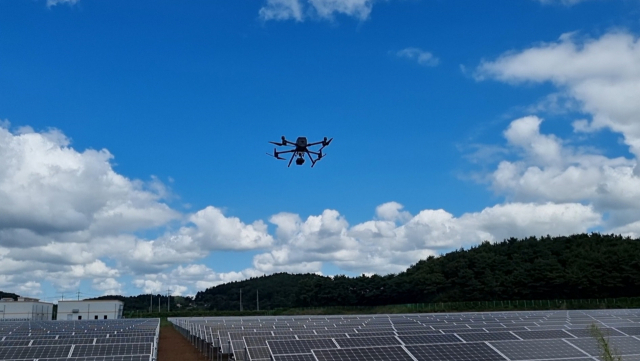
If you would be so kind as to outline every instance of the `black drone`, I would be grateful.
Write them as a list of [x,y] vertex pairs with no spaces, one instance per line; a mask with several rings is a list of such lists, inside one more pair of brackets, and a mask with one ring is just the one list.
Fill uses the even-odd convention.
[[[305,161],[304,155],[307,154],[312,163],[312,167],[321,159],[325,156],[322,152],[322,149],[329,145],[334,138],[328,139],[326,136],[322,141],[311,143],[308,142],[306,137],[298,137],[295,143],[287,140],[283,135],[280,143],[270,141],[269,143],[275,144],[277,146],[292,146],[296,148],[283,151],[278,151],[275,147],[273,154],[267,154],[281,160],[287,160],[284,158],[280,157],[280,154],[289,153],[293,153],[289,161],[288,168],[297,155],[296,164],[299,165],[303,165]],[[323,145],[317,152],[309,150],[308,147],[314,146],[317,145]],[[315,160],[313,157],[315,155]]]

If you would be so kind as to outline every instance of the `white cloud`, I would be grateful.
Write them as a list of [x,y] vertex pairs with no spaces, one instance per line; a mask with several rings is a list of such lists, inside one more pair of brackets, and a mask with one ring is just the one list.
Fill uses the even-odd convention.
[[[506,140],[522,155],[521,159],[514,161],[502,161],[492,175],[492,186],[498,193],[505,194],[517,201],[579,202],[592,204],[596,212],[609,215],[608,228],[620,227],[625,223],[636,221],[640,210],[640,177],[634,174],[634,170],[637,166],[637,161],[621,157],[610,158],[565,145],[560,139],[552,135],[541,134],[539,127],[542,120],[534,116],[530,116],[513,121],[505,133]],[[636,219],[630,218],[628,212],[636,215]]]
[[267,0],[265,5],[259,11],[260,18],[264,20],[294,20],[300,22],[308,18],[333,19],[336,14],[340,14],[348,16],[354,17],[360,20],[366,20],[370,15],[373,4],[373,0]]
[[260,17],[264,20],[284,20],[293,19],[297,21],[303,21],[302,5],[299,0],[267,0],[267,4],[260,9],[259,12]]
[[[277,225],[278,246],[272,251],[254,256],[254,267],[260,273],[289,272],[320,272],[324,263],[331,263],[344,270],[359,273],[393,273],[402,271],[409,265],[430,255],[435,255],[444,250],[475,245],[485,240],[498,241],[511,237],[520,237],[570,234],[584,232],[601,223],[600,216],[591,207],[576,203],[555,204],[511,203],[487,208],[480,212],[465,214],[458,218],[443,210],[424,210],[414,216],[409,215],[396,201],[377,206],[378,217],[382,220],[373,220],[351,226],[336,210],[325,210],[320,216],[311,216],[303,223],[297,215],[281,214],[271,217],[271,222]],[[279,233],[281,227],[286,230]]]
[[245,224],[236,217],[225,217],[220,209],[210,206],[192,215],[189,220],[197,227],[183,228],[181,234],[187,234],[210,250],[214,249],[221,250],[244,250],[268,247],[272,244],[273,240],[271,236],[267,234],[267,227],[265,223],[261,221],[257,221],[249,225]]
[[399,51],[395,53],[399,57],[409,59],[416,61],[420,65],[425,66],[429,66],[433,67],[439,64],[439,58],[434,57],[432,53],[420,49],[418,48],[410,47]]
[[219,273],[215,271],[203,264],[190,264],[185,266],[181,265],[169,272],[145,275],[133,281],[135,286],[141,289],[144,293],[161,294],[166,294],[168,289],[172,295],[180,296],[189,295],[195,295],[194,291],[200,291],[221,284],[263,275],[259,272],[251,269],[237,272]]
[[33,281],[28,281],[19,285],[15,293],[20,295],[24,297],[35,296],[42,294],[41,288],[41,284],[39,282]]
[[403,207],[402,205],[396,202],[388,202],[383,204],[376,207],[376,216],[382,220],[391,221],[401,221],[403,222],[409,220],[411,217],[410,212],[402,211]]
[[[605,128],[623,135],[625,143],[636,157],[640,159],[640,123],[637,118],[640,113],[640,102],[637,97],[640,92],[640,40],[631,34],[622,32],[613,32],[596,39],[580,40],[576,39],[576,34],[563,34],[557,42],[543,44],[518,52],[509,52],[492,61],[485,61],[478,67],[476,75],[478,79],[491,78],[511,83],[532,82],[550,82],[556,86],[563,95],[578,102],[581,111],[591,115],[590,121],[581,120],[575,127],[576,131],[593,131]],[[636,174],[640,171],[637,167]]]
[[50,7],[60,4],[66,4],[71,5],[75,4],[80,0],[47,0],[47,6]]
[[123,293],[122,288],[122,284],[113,278],[108,278],[104,279],[101,278],[93,280],[93,287],[94,289],[102,291],[104,295],[122,295]]
[[[0,273],[5,274],[3,288],[18,289],[24,284],[39,285],[44,281],[50,282],[60,291],[76,290],[82,279],[94,279],[93,286],[96,290],[112,292],[123,289],[113,282],[125,274],[141,274],[160,271],[199,259],[216,250],[245,250],[268,247],[273,241],[262,220],[247,224],[234,217],[225,217],[220,209],[209,207],[187,216],[170,208],[162,199],[172,196],[167,187],[154,176],[150,182],[129,179],[115,172],[110,163],[112,156],[107,150],[87,150],[80,152],[72,148],[70,140],[61,132],[55,129],[38,132],[27,126],[11,131],[9,121],[3,120],[0,129]],[[165,227],[172,221],[181,219],[190,222],[176,231],[168,231],[157,239],[148,240],[135,237],[132,232],[158,227]],[[112,259],[117,265],[109,268],[105,262],[106,257]]]
[[540,129],[541,119],[533,115],[515,120],[504,134],[511,147],[521,155],[521,159],[501,162],[491,178],[492,186],[498,193],[507,195],[511,200],[524,201],[578,202],[592,205],[597,213],[608,215],[604,225],[607,230],[639,235],[636,225],[640,211],[640,168],[637,163],[640,158],[640,123],[637,118],[640,113],[640,42],[636,36],[622,32],[612,32],[597,39],[577,40],[575,34],[563,34],[557,42],[539,45],[520,51],[507,53],[492,61],[485,61],[477,68],[478,79],[491,78],[515,84],[523,82],[549,82],[555,85],[562,96],[568,100],[567,110],[572,113],[578,108],[582,117],[571,122],[575,133],[594,133],[606,128],[622,135],[629,152],[635,155],[635,160],[623,157],[609,158],[601,155],[597,149],[587,147],[579,148],[553,135],[541,134]]
[[130,180],[114,172],[109,163],[112,157],[108,151],[85,150],[82,154],[69,147],[70,141],[61,132],[54,130],[38,133],[13,134],[6,129],[0,127],[0,230],[13,229],[28,229],[37,234],[77,232],[92,229],[97,232],[115,232],[157,226],[177,217],[177,213],[161,202],[158,195],[144,189],[144,183]]

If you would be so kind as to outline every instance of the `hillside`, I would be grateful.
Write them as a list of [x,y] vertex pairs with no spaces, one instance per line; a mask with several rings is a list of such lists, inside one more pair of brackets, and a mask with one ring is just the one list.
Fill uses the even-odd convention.
[[1,291],[0,292],[0,298],[12,298],[16,301],[19,296],[19,295],[13,293],[9,293]]
[[589,234],[580,234],[567,237],[555,237],[512,239],[493,244],[487,242],[467,250],[458,250],[439,257],[430,257],[411,266],[406,271],[396,275],[351,278],[346,276],[326,277],[313,274],[299,274],[295,275],[283,273],[220,285],[197,293],[195,300],[197,305],[207,309],[226,310],[238,310],[241,289],[244,309],[256,309],[256,291],[259,291],[260,309],[269,309],[281,307],[366,306],[411,303],[465,301],[600,298],[607,298],[640,296],[640,240],[611,235]]

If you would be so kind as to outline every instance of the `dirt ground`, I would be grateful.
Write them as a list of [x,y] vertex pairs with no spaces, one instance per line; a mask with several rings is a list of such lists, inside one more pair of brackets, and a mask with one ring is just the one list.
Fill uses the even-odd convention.
[[206,361],[208,360],[185,338],[176,330],[171,326],[164,326],[160,328],[157,361]]

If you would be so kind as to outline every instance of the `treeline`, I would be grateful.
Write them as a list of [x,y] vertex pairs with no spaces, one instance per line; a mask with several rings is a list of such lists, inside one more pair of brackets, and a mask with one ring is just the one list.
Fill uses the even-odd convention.
[[3,298],[10,298],[14,299],[14,301],[18,299],[19,295],[13,293],[9,293],[1,291],[0,292],[0,299]]
[[366,306],[417,303],[516,300],[537,300],[635,297],[640,296],[640,240],[613,235],[581,234],[567,237],[551,237],[518,239],[514,238],[493,244],[486,242],[466,250],[461,249],[438,257],[430,257],[410,267],[404,272],[395,275],[350,277],[342,276],[326,277],[313,274],[289,274],[283,273],[220,285],[195,294],[195,303],[201,308],[212,310],[240,310],[240,292],[242,292],[242,309],[247,310],[261,310],[301,307]]

